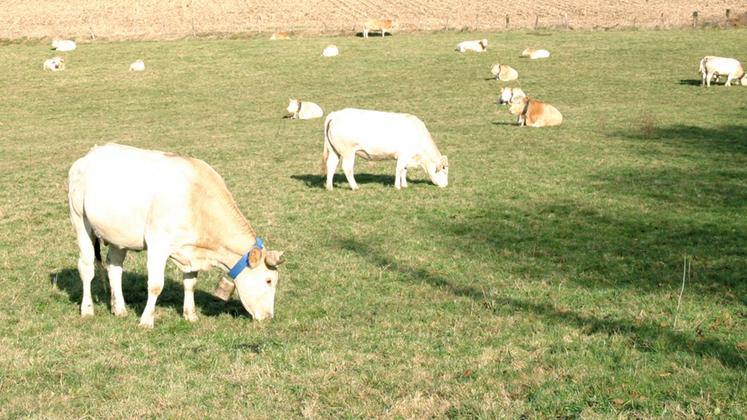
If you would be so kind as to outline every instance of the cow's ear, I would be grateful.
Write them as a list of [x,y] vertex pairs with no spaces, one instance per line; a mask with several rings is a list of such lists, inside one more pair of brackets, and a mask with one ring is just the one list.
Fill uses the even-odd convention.
[[262,257],[262,253],[261,249],[257,248],[253,248],[248,257],[249,266],[253,268],[254,267],[256,267],[259,263]]
[[440,166],[444,168],[447,168],[448,166],[448,158],[446,155],[442,155],[441,157]]
[[265,259],[265,263],[270,267],[276,267],[286,261],[283,258],[283,251],[268,251]]

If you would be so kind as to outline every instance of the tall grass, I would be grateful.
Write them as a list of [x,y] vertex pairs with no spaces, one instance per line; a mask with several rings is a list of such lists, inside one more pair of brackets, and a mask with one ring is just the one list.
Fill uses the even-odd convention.
[[[0,46],[0,172],[0,417],[374,417],[491,417],[508,416],[745,417],[746,330],[747,87],[698,87],[697,61],[707,53],[747,59],[742,41],[747,31],[647,32],[448,33],[400,35],[383,38],[308,38],[279,43],[253,39],[88,44],[65,56],[68,70],[54,74],[42,72],[40,63],[51,54],[45,44]],[[94,145],[112,141],[205,159],[222,174],[245,215],[273,249],[286,250],[288,263],[282,267],[274,321],[254,323],[236,300],[224,305],[209,294],[221,273],[202,273],[196,297],[200,321],[192,325],[181,318],[182,290],[176,269],[169,265],[165,290],[158,301],[155,330],[145,332],[136,325],[146,300],[145,255],[131,253],[125,263],[124,290],[130,315],[122,320],[109,314],[107,294],[99,281],[94,282],[96,317],[79,319],[81,289],[76,270],[77,251],[67,213],[65,181],[69,165]],[[443,190],[431,185],[423,171],[410,170],[410,189],[393,190],[394,162],[356,165],[360,190],[352,193],[340,173],[333,192],[325,192],[319,166],[322,148],[322,122],[281,120],[288,96],[318,102],[327,112],[349,106],[414,113],[423,119],[450,163],[450,186]],[[487,79],[493,62],[505,62],[518,69],[523,90],[559,108],[565,124],[553,129],[517,128],[505,109],[493,105],[500,85]],[[457,55],[452,46],[466,38],[489,38],[491,49],[485,54]],[[526,45],[547,48],[554,54],[546,61],[525,61],[517,56]],[[679,302],[683,256],[691,257],[691,273]],[[333,60],[318,57],[327,43],[337,43],[342,54]],[[127,73],[128,64],[140,57],[147,63],[144,74]]]

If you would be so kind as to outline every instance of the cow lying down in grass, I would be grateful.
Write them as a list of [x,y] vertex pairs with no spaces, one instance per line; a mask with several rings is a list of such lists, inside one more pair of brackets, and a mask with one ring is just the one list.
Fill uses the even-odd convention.
[[320,118],[323,116],[323,111],[320,106],[312,102],[295,99],[289,99],[289,104],[287,108],[287,118],[307,120],[309,119]]
[[560,125],[563,119],[562,114],[553,106],[525,96],[517,96],[512,99],[509,109],[510,113],[518,117],[518,123],[520,126],[543,127]]
[[356,190],[358,186],[352,174],[356,155],[368,160],[396,160],[395,189],[407,187],[406,173],[409,166],[420,166],[427,172],[432,182],[440,187],[446,187],[448,183],[448,158],[440,153],[423,122],[415,116],[407,114],[347,108],[329,114],[325,120],[324,129],[323,165],[326,165],[326,189],[333,190],[333,177],[340,159],[342,159],[342,167],[351,189]]
[[83,287],[81,316],[92,316],[94,311],[90,284],[95,274],[94,261],[100,261],[99,240],[109,245],[107,267],[111,296],[111,311],[119,317],[127,314],[121,284],[123,262],[127,251],[147,250],[148,299],[140,320],[142,327],[153,327],[156,301],[164,286],[164,271],[167,260],[173,261],[183,274],[184,288],[183,316],[190,321],[197,321],[194,300],[194,291],[198,271],[217,267],[227,272],[232,279],[243,306],[257,321],[273,317],[275,292],[278,280],[277,266],[281,263],[281,252],[267,250],[239,209],[221,177],[205,162],[168,153],[144,150],[112,143],[92,149],[70,167],[68,183],[70,215],[80,250],[78,268]]

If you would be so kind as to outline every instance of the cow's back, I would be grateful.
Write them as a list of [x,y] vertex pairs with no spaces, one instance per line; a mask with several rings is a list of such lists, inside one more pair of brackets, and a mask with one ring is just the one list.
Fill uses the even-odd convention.
[[75,162],[70,172],[70,203],[86,218],[96,234],[106,241],[127,249],[143,249],[145,245],[144,239],[155,210],[166,208],[172,209],[171,217],[165,222],[177,224],[189,215],[186,201],[189,196],[189,187],[194,176],[189,160],[167,153],[145,150],[114,144],[93,148],[87,155]]
[[330,141],[332,145],[339,153],[344,154],[352,150],[364,150],[372,159],[390,159],[395,154],[406,152],[414,152],[424,149],[430,150],[436,148],[427,129],[421,120],[410,114],[386,112],[349,108],[329,113],[327,121]]

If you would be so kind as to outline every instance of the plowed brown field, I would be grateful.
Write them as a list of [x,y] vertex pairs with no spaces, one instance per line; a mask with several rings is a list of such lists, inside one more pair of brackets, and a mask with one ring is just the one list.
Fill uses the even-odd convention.
[[244,0],[209,1],[205,0],[46,0],[42,2],[26,0],[0,0],[0,38],[11,39],[27,37],[33,38],[62,36],[76,38],[89,37],[149,39],[175,38],[196,34],[270,32],[280,29],[304,33],[336,33],[361,30],[361,22],[367,17],[395,18],[397,31],[449,29],[498,30],[556,26],[576,28],[615,28],[634,27],[645,28],[683,26],[692,24],[692,13],[698,10],[701,22],[723,22],[726,9],[741,13],[747,10],[747,0],[619,0],[615,1],[581,0],[540,1],[524,0],[503,1],[471,0]]

